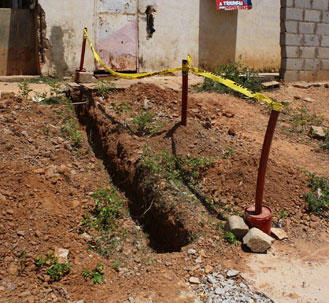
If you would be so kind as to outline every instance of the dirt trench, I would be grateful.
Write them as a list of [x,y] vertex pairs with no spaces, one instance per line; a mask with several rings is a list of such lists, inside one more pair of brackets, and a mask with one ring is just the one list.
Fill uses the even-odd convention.
[[93,98],[91,90],[83,90],[71,93],[71,97],[75,102],[79,101],[90,100],[87,104],[83,104],[76,107],[76,112],[81,125],[85,128],[89,142],[96,156],[102,160],[114,183],[120,190],[124,192],[129,200],[128,204],[131,217],[141,225],[149,240],[149,246],[158,253],[175,252],[181,251],[181,248],[189,244],[200,230],[186,215],[186,211],[193,215],[195,205],[191,207],[191,201],[197,200],[190,191],[187,186],[173,190],[172,186],[165,186],[162,179],[153,175],[140,164],[145,144],[144,139],[131,133],[130,129],[107,112],[105,106]]

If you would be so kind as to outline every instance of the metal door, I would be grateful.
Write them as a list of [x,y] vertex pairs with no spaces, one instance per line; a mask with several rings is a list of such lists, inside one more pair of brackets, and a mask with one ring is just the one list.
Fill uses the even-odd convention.
[[[137,0],[96,0],[96,49],[105,64],[112,69],[119,71],[137,71],[138,45],[138,30],[137,7]],[[102,67],[97,63],[97,69],[102,69]]]

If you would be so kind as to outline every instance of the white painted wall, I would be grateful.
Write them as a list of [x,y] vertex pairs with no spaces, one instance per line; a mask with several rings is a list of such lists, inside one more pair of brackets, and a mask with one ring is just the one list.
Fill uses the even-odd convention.
[[[74,74],[76,68],[78,68],[80,64],[81,48],[83,32],[83,28],[87,26],[90,37],[93,41],[94,35],[94,30],[93,26],[94,22],[94,0],[74,0],[70,1],[56,0],[39,0],[39,3],[44,10],[46,15],[47,31],[47,38],[50,42],[52,51],[47,63],[42,66],[42,74],[59,75]],[[85,68],[90,71],[94,71],[94,60],[91,52],[88,50],[86,53],[85,64]]]
[[272,69],[279,70],[281,61],[280,36],[280,0],[253,0],[253,6],[252,10],[246,11],[239,10],[238,15],[238,22],[236,44],[236,59],[238,59],[241,54],[243,63],[257,69],[266,70]]
[[[161,70],[173,67],[181,66],[181,61],[186,58],[189,53],[192,57],[193,65],[198,66],[199,40],[199,0],[169,0],[165,1],[147,0],[139,0],[139,7],[139,71],[154,71]],[[147,5],[154,5],[156,10],[154,24],[155,32],[150,40],[146,40],[146,17],[144,13],[146,9]]]

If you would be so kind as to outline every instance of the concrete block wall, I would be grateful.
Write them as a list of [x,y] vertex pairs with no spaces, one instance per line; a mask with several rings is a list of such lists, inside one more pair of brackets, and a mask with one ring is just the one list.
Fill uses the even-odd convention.
[[281,0],[281,34],[280,38],[281,50],[281,65],[280,74],[283,79],[287,81],[306,81],[329,80],[329,0]]

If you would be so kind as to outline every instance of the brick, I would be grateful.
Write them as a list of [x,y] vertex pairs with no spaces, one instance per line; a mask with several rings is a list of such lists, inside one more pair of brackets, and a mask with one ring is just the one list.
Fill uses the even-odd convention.
[[299,34],[293,34],[288,33],[284,34],[281,34],[280,37],[280,43],[281,45],[296,46],[303,45],[303,35]]
[[299,33],[302,34],[313,34],[314,32],[315,27],[315,23],[303,22],[299,22]]
[[298,31],[298,22],[296,21],[284,21],[281,23],[283,27],[283,31],[289,33],[297,33]]
[[329,34],[329,24],[319,24],[317,25],[316,34],[324,35]]
[[315,52],[316,48],[314,47],[300,47],[300,57],[303,58],[315,58]]
[[281,49],[281,54],[282,58],[299,58],[301,54],[301,52],[298,46],[283,46]]
[[319,36],[315,35],[304,35],[304,41],[303,45],[306,46],[318,46],[320,45],[320,41]]
[[329,71],[325,70],[321,70],[317,72],[316,79],[314,80],[318,81],[329,80]]
[[321,20],[321,11],[309,10],[305,10],[304,21],[315,22],[320,22]]
[[303,9],[295,8],[286,8],[281,10],[281,15],[284,20],[293,20],[302,21],[303,19]]
[[321,65],[321,63],[319,59],[305,59],[304,64],[304,68],[302,69],[306,71],[313,70],[319,70]]
[[319,49],[318,47],[317,58],[324,59],[329,59],[329,48],[320,47]]
[[299,76],[299,81],[315,81],[317,76],[317,71],[300,71]]
[[329,11],[325,11],[323,12],[322,13],[322,23],[329,23]]
[[299,71],[286,71],[281,69],[280,72],[280,78],[288,82],[297,81],[299,80]]
[[295,2],[295,7],[298,8],[303,8],[307,9],[311,8],[311,1],[309,0],[298,0],[296,1]]
[[328,47],[329,47],[329,36],[322,36],[322,39],[321,46]]
[[293,7],[294,3],[293,4],[293,0],[281,0],[281,7]]
[[328,10],[329,5],[328,4],[328,0],[313,0],[312,3],[312,9],[323,10]]
[[321,65],[321,70],[328,70],[329,72],[329,59],[322,59],[321,61],[320,59]]
[[301,70],[303,65],[303,59],[290,58],[286,58],[281,60],[281,67],[287,70]]

